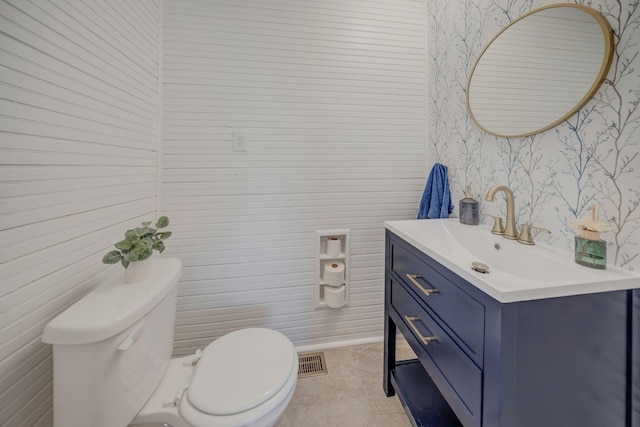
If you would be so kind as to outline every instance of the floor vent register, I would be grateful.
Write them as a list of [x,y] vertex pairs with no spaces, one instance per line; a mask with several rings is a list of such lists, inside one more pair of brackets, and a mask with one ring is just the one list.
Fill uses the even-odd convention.
[[308,353],[299,353],[299,369],[298,378],[303,378],[327,374],[327,368],[324,353],[322,352],[312,352]]

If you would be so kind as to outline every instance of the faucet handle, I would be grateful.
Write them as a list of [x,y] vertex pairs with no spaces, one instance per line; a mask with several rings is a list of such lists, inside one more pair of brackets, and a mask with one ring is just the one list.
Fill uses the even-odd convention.
[[494,224],[491,233],[498,235],[504,235],[504,227],[502,222],[503,218],[496,216],[488,214],[484,214],[485,217],[492,217],[494,220]]
[[517,239],[518,242],[529,245],[536,245],[532,235],[531,230],[537,230],[540,232],[544,232],[551,235],[551,231],[547,229],[540,227],[533,226],[529,224],[523,224],[521,227],[521,231]]

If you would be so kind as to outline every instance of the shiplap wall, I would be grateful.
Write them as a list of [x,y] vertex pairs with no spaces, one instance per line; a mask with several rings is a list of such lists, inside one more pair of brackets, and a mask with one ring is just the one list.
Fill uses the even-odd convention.
[[[244,0],[188,1],[168,0],[164,5],[163,113],[163,212],[171,217],[173,235],[167,252],[183,259],[185,267],[180,287],[175,354],[188,353],[229,331],[250,326],[267,326],[281,331],[303,347],[383,336],[384,220],[414,218],[425,179],[425,28],[423,2],[410,0]],[[338,310],[313,310],[314,252],[314,230],[351,228],[351,306]],[[247,131],[248,152],[232,153],[231,131]]]
[[40,342],[44,324],[101,281],[119,279],[122,268],[103,266],[100,258],[128,227],[156,216],[157,158],[159,139],[159,30],[160,6],[158,1],[37,1],[0,1],[0,278],[0,426],[48,426],[52,424],[52,368],[51,347]]

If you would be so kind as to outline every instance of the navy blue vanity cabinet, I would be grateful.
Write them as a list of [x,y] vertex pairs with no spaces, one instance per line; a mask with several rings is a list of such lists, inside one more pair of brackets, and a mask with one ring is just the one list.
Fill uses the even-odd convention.
[[[622,291],[506,303],[501,303],[490,297],[391,232],[386,232],[384,390],[388,396],[397,393],[415,425],[434,427],[640,427],[640,297],[638,291]],[[397,362],[395,352],[396,330],[404,336],[418,357],[414,360]]]

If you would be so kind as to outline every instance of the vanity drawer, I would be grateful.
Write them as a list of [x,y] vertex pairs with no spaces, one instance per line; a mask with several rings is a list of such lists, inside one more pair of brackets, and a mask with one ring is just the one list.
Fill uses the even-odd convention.
[[481,420],[482,380],[482,372],[443,329],[438,324],[435,320],[414,298],[401,284],[392,279],[390,288],[391,305],[399,316],[401,322],[400,327],[409,342],[417,343],[416,353],[430,375],[436,383],[449,404],[464,426],[480,426]]
[[415,292],[420,301],[432,310],[443,322],[450,331],[456,340],[479,366],[482,366],[484,335],[484,306],[410,252],[408,248],[392,240],[391,247],[391,270],[396,273],[409,289]]

